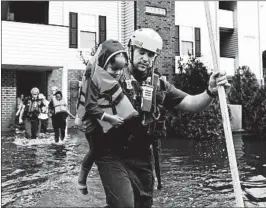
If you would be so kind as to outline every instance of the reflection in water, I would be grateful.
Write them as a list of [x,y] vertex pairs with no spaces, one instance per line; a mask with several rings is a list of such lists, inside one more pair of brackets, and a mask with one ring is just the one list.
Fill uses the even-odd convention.
[[[163,151],[161,157],[161,168],[163,184],[163,190],[159,192],[155,192],[154,204],[159,207],[170,207],[183,206],[187,207],[198,206],[223,207],[234,206],[234,198],[230,172],[225,144],[223,140],[217,139],[200,141],[192,140],[172,140],[170,139],[163,142]],[[77,174],[82,159],[88,148],[88,145],[82,133],[76,132],[71,132],[65,144],[58,145],[53,143],[53,135],[48,135],[36,140],[27,140],[21,136],[2,137],[2,206],[10,206],[14,205],[27,206],[34,206],[40,195],[46,192],[51,192],[52,189]],[[266,202],[265,195],[259,195],[256,188],[262,189],[266,187],[265,176],[266,178],[266,141],[258,140],[254,137],[237,135],[234,135],[234,143],[239,167],[241,183],[243,190],[245,201],[251,203]],[[91,175],[94,180],[99,180],[99,176],[93,168]],[[63,200],[59,205],[64,206]],[[91,187],[91,189],[97,189],[97,187]],[[101,203],[105,203],[102,199]]]

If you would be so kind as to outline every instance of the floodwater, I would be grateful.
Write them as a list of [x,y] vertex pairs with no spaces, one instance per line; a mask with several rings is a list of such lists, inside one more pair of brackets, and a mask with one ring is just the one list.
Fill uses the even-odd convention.
[[[57,145],[53,143],[53,134],[42,135],[39,139],[33,140],[26,140],[21,133],[14,136],[2,136],[2,207],[23,206],[28,207],[32,206],[37,207],[58,207],[89,206],[100,207],[105,205],[105,197],[96,167],[94,166],[88,178],[89,190],[89,195],[90,199],[84,200],[78,196],[78,192],[73,187],[73,182],[78,173],[82,159],[88,148],[88,145],[82,133],[77,130],[73,130],[68,136],[64,144]],[[212,140],[203,141],[179,140],[169,139],[163,142],[163,150],[161,156],[161,168],[163,185],[163,189],[160,191],[155,190],[154,203],[154,207],[204,207],[234,207],[234,196],[228,160],[224,142],[217,138]],[[241,183],[243,192],[243,196],[246,206],[251,207],[266,206],[266,140],[260,140],[253,136],[245,136],[238,134],[234,136],[234,141]]]

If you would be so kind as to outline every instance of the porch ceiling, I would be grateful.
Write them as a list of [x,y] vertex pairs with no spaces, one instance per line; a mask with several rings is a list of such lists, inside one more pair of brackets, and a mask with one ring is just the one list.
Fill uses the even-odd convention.
[[1,67],[1,69],[18,70],[36,71],[50,71],[56,69],[63,68],[63,66],[45,66],[29,65],[20,65],[2,64]]

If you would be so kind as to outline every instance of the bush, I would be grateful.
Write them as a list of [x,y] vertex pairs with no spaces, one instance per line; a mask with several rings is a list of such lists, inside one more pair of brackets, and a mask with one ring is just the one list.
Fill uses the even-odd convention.
[[231,104],[238,104],[242,105],[242,111],[243,125],[244,129],[251,133],[258,134],[262,136],[266,136],[266,91],[264,88],[260,88],[259,84],[254,73],[252,73],[248,66],[244,66],[237,69],[235,74],[232,79],[232,86],[229,94],[228,99]]
[[246,66],[242,66],[244,67],[239,67],[236,71],[234,77],[233,75],[232,80],[230,92],[228,95],[228,100],[229,100],[231,104],[237,104],[244,105],[248,102],[251,102],[259,89],[259,85],[257,80],[255,74],[251,72],[251,70]]
[[[209,139],[215,137],[223,138],[224,133],[223,132],[222,117],[221,115],[218,96],[209,107],[202,112],[198,113],[192,113],[188,112],[180,111],[174,116],[169,115],[167,120],[170,127],[168,131],[168,135],[177,137],[181,138],[198,139]],[[182,63],[179,60],[179,67],[180,73],[174,76],[174,84],[177,88],[182,90],[192,95],[202,93],[207,89],[208,85],[209,78],[208,69],[204,65],[199,59],[194,57],[190,57],[186,63]]]
[[186,92],[190,94],[198,94],[202,92],[207,89],[209,77],[208,70],[204,65],[199,59],[192,56],[191,55],[187,62],[183,63],[182,64],[182,60],[178,61],[180,73],[175,76],[174,79],[174,85],[179,89],[181,89]]

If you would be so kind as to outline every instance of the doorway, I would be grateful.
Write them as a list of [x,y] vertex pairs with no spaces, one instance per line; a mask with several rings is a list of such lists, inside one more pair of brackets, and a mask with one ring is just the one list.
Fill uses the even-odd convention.
[[33,23],[44,24],[48,24],[49,1],[11,1],[10,4],[10,13],[13,13],[14,15],[14,21],[21,22]]
[[22,94],[24,94],[24,96],[30,96],[30,92],[33,87],[37,87],[40,91],[40,93],[43,93],[46,97],[47,95],[47,72],[45,71],[37,71],[39,72],[33,71],[17,71],[17,96],[19,96]]

